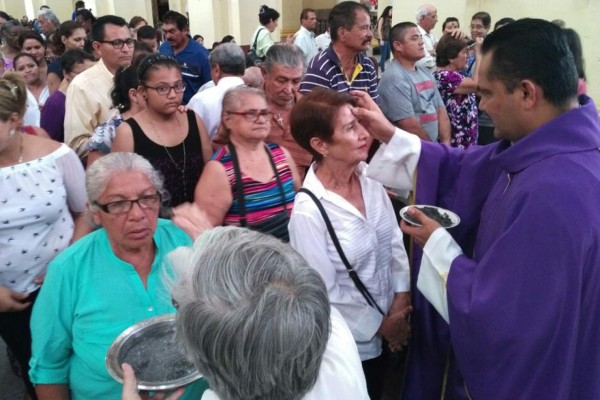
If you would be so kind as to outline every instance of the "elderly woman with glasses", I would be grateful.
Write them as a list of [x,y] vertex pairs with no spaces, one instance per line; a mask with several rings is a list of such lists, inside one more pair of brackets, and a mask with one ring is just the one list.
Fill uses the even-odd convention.
[[[134,153],[114,153],[99,159],[87,171],[86,188],[91,219],[100,229],[87,235],[58,255],[49,266],[47,276],[34,307],[31,324],[33,339],[30,377],[40,399],[116,399],[120,397],[121,387],[108,373],[104,360],[109,346],[122,331],[140,321],[154,316],[175,312],[170,296],[160,280],[168,267],[163,261],[165,254],[177,247],[191,244],[190,237],[169,221],[157,218],[165,191],[160,175],[146,159]],[[199,398],[201,387],[193,385],[187,390],[193,399]]]
[[[350,332],[339,312],[329,304],[326,289],[318,274],[308,266],[305,260],[287,245],[270,236],[234,227],[211,229],[198,238],[192,248],[180,248],[171,257],[177,280],[172,295],[178,306],[176,328],[177,336],[189,358],[206,378],[212,390],[204,392],[202,400],[243,400],[250,399],[273,400],[326,400],[330,399],[367,400],[368,396],[357,350]],[[141,400],[135,389],[135,377],[131,368],[125,364],[124,400]]]
[[222,117],[223,138],[229,143],[215,152],[212,160],[208,163],[195,191],[195,204],[208,215],[209,222],[213,225],[233,225],[245,227],[273,235],[285,241],[289,239],[287,227],[295,195],[295,189],[299,187],[299,180],[294,162],[287,150],[273,143],[267,144],[265,140],[269,134],[272,114],[268,108],[264,92],[258,89],[241,85],[227,91],[223,98]]
[[110,151],[117,152],[135,152],[147,158],[151,163],[165,178],[165,185],[170,198],[170,206],[176,206],[185,202],[193,201],[195,187],[206,163],[212,154],[212,146],[202,119],[191,110],[184,114],[178,111],[186,86],[183,80],[180,66],[174,58],[163,54],[153,54],[145,58],[138,66],[138,92],[146,102],[146,109],[126,120],[118,128]]

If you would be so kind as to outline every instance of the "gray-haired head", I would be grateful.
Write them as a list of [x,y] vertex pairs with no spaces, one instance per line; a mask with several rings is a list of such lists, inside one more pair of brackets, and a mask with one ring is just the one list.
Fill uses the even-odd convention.
[[[252,87],[245,85],[241,85],[232,88],[226,91],[223,97],[222,104],[221,120],[223,121],[225,115],[229,112],[238,112],[245,101],[248,95],[254,95],[259,96],[266,100],[266,96],[263,90],[259,88]],[[232,131],[223,122],[222,124],[220,138],[226,143],[228,143]]]
[[43,8],[45,9],[41,9],[38,13],[38,20],[41,16],[42,17],[46,19],[54,25],[56,30],[60,25],[60,21],[56,15],[52,10],[48,8]]
[[419,6],[415,14],[416,22],[419,23],[422,18],[426,16],[427,16],[430,11],[432,5],[426,4]]
[[240,46],[230,42],[228,43],[223,43],[216,47],[210,54],[209,59],[211,66],[218,65],[221,71],[222,72],[229,75],[240,76],[244,75],[246,64],[245,55]]
[[256,95],[266,99],[265,94],[263,90],[259,88],[252,87],[245,85],[240,85],[227,90],[223,97],[222,104],[222,113],[238,111],[241,106],[244,102],[246,95]]
[[147,159],[135,153],[123,152],[118,152],[114,153],[110,153],[96,160],[86,171],[86,191],[90,208],[95,209],[93,203],[98,200],[106,188],[111,178],[120,173],[132,171],[138,171],[147,176],[150,182],[162,196],[163,200],[168,196],[164,188],[163,179],[160,174],[150,163]]
[[272,69],[276,65],[288,68],[301,68],[305,72],[305,59],[304,54],[300,48],[293,44],[279,43],[270,47],[266,53],[263,65],[268,74]]
[[260,399],[264,400],[299,399],[313,387],[317,379],[322,359],[330,333],[330,309],[326,289],[318,273],[309,267],[304,259],[289,246],[271,236],[236,227],[218,227],[203,234],[192,247],[179,249],[170,258],[179,280],[172,296],[179,306],[177,314],[177,335],[186,353],[220,398],[231,400]]

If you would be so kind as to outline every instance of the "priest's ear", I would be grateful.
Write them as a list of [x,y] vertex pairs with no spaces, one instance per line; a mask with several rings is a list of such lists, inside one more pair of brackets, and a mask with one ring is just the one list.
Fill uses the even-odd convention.
[[520,98],[522,105],[525,110],[530,110],[539,104],[540,100],[544,99],[543,89],[538,85],[532,81],[527,79],[523,79],[519,84],[516,90],[519,90],[521,93]]

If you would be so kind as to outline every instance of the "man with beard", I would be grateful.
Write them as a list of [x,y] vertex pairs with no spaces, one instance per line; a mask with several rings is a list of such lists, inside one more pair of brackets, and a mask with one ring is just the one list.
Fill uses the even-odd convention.
[[377,72],[373,62],[362,53],[369,48],[372,38],[372,33],[370,29],[370,14],[369,9],[359,3],[352,1],[345,1],[336,5],[330,12],[328,21],[332,43],[329,47],[316,55],[310,62],[300,88],[300,92],[305,93],[310,92],[315,87],[321,87],[330,88],[339,92],[347,92],[351,90],[359,90],[367,92],[377,102],[379,98],[377,87]]
[[173,11],[168,11],[163,18],[163,23],[162,27],[165,40],[159,48],[159,52],[174,57],[179,63],[181,67],[183,79],[186,85],[182,104],[186,104],[198,91],[203,84],[211,80],[211,67],[208,58],[208,51],[201,45],[190,37],[189,32],[189,26],[187,18],[181,14]]

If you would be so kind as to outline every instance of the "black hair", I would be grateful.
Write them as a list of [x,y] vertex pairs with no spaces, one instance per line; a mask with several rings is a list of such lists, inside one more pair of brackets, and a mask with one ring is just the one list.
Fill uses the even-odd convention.
[[456,22],[459,26],[460,28],[460,24],[458,18],[454,17],[449,17],[443,22],[442,27],[442,31],[444,31],[447,24],[451,22]]
[[137,69],[138,78],[140,85],[146,82],[148,78],[149,73],[161,67],[174,68],[181,72],[181,67],[176,59],[170,56],[159,53],[155,53],[157,54],[152,54],[145,57],[139,63]]
[[391,28],[390,33],[389,40],[390,42],[397,41],[403,41],[407,30],[413,28],[417,28],[416,24],[412,22],[406,21],[407,22],[402,22],[395,25]]
[[16,55],[13,60],[13,64],[15,67],[15,71],[16,69],[16,65],[18,60],[22,58],[31,58],[35,63],[35,64],[39,66],[39,64],[35,57],[28,53],[23,53],[21,52]]
[[81,0],[79,0],[75,2],[75,8],[78,8],[85,7],[85,2]]
[[76,29],[83,29],[83,26],[78,22],[69,20],[61,23],[57,30],[52,36],[52,43],[55,53],[59,55],[65,52],[66,48],[62,40],[62,36],[69,37],[73,34]]
[[316,10],[311,8],[304,8],[301,13],[300,17],[300,21],[301,21],[308,18],[309,13],[315,13],[316,15]]
[[259,10],[259,14],[258,15],[260,24],[262,25],[266,25],[272,21],[276,20],[280,17],[280,13],[274,9],[271,8],[266,5],[262,5]]
[[228,43],[232,41],[233,39],[234,41],[234,36],[230,35],[227,35],[223,37],[220,43]]
[[154,27],[149,25],[147,25],[140,27],[137,31],[137,40],[146,39],[152,39],[156,40],[157,38],[157,31]]
[[60,58],[60,66],[61,70],[67,73],[70,73],[75,65],[80,64],[87,60],[94,62],[96,61],[94,56],[80,49],[66,50]]
[[105,25],[109,24],[114,25],[121,27],[128,27],[127,22],[121,17],[113,15],[104,15],[106,16],[99,17],[93,25],[92,28],[92,36],[94,41],[100,42],[104,40],[105,29]]
[[162,20],[163,24],[167,24],[167,23],[176,25],[178,30],[183,30],[189,27],[188,19],[183,15],[177,12],[173,11],[167,11],[163,16]]
[[6,20],[7,21],[14,19],[14,18],[10,16],[10,15],[3,11],[0,11],[0,17]]
[[575,64],[577,71],[578,77],[585,80],[586,79],[585,70],[585,62],[584,62],[582,46],[580,38],[577,32],[569,27],[564,30],[569,48],[573,56]]
[[338,39],[338,28],[344,28],[350,31],[355,24],[357,11],[361,10],[365,11],[370,16],[370,10],[365,6],[360,3],[352,1],[344,1],[334,6],[331,11],[328,18],[328,25],[330,28],[330,35],[332,42]]
[[383,11],[379,19],[390,19],[390,12],[392,11],[393,7],[394,6],[387,6]]
[[84,21],[88,21],[88,20],[92,22],[92,24],[95,23],[96,19],[96,18],[90,10],[85,9],[81,9],[76,12],[76,16],[81,16],[82,20]]
[[514,18],[506,17],[504,17],[497,21],[494,25],[494,30],[495,30],[503,26],[516,21]]
[[110,92],[110,96],[114,107],[118,109],[121,114],[127,111],[131,108],[129,96],[129,89],[136,89],[139,85],[138,75],[136,69],[131,66],[119,68],[115,74],[113,81],[114,81],[114,85]]
[[472,16],[471,21],[475,19],[481,20],[481,21],[487,31],[489,29],[491,25],[491,17],[489,13],[482,11],[476,13]]
[[436,47],[436,65],[439,67],[444,67],[449,65],[452,59],[455,59],[466,46],[467,48],[467,43],[465,39],[460,39],[455,38],[452,34],[444,34],[437,44]]
[[491,54],[490,66],[486,76],[490,80],[498,80],[503,83],[508,92],[512,93],[522,80],[531,80],[542,88],[544,97],[549,102],[556,107],[562,108],[575,98],[577,94],[578,78],[573,56],[568,46],[567,39],[563,29],[545,20],[525,18],[507,25],[489,34],[483,42],[482,55]]
[[23,47],[25,41],[29,39],[33,39],[36,40],[41,43],[44,48],[46,47],[46,44],[44,40],[40,34],[34,31],[30,30],[25,30],[20,33],[18,40],[19,48]]

